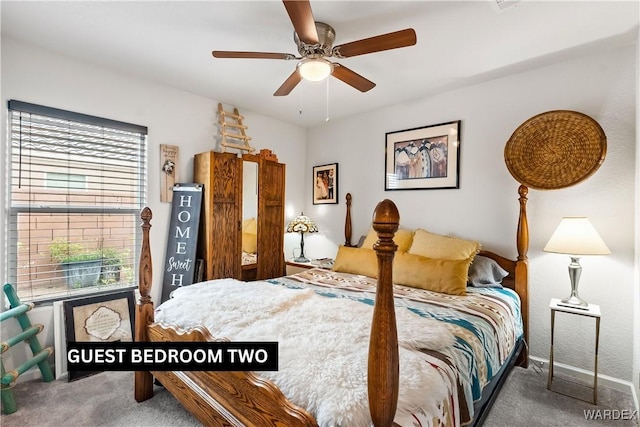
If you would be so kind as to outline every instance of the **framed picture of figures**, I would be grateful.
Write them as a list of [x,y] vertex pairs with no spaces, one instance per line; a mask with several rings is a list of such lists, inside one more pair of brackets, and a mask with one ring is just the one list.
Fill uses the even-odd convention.
[[338,163],[332,163],[313,167],[313,204],[338,204]]
[[440,124],[386,133],[385,144],[385,191],[394,190],[442,189],[459,189],[460,120]]

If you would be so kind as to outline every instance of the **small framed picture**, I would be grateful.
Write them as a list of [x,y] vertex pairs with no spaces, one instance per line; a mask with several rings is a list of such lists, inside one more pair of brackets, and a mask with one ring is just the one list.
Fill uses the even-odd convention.
[[161,202],[172,202],[174,184],[179,181],[178,176],[179,150],[178,146],[160,144],[160,146],[161,190],[160,192]]
[[[129,290],[116,293],[75,299],[64,301],[64,312],[66,335],[66,342],[132,342],[134,327],[134,290]],[[71,381],[94,374],[98,372],[68,370],[68,380]]]
[[459,189],[460,121],[451,122],[411,129],[386,133],[385,152],[385,191],[394,190],[437,189]]
[[332,163],[313,167],[313,204],[338,204],[338,163]]

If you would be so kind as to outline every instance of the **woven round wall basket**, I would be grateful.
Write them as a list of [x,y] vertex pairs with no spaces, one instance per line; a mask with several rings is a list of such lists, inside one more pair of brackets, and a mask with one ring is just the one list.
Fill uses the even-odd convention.
[[595,173],[605,159],[606,151],[606,136],[600,125],[592,118],[582,113],[565,110],[557,110],[539,114],[527,120],[516,129],[505,146],[504,155],[508,170],[517,181],[530,188],[544,190],[564,188],[577,184]]

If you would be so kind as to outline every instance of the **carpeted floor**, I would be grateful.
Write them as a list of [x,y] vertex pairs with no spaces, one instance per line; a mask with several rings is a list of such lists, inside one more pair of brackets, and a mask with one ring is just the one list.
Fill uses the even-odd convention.
[[[638,426],[638,413],[636,412],[632,395],[608,387],[598,386],[597,405],[586,402],[547,390],[547,379],[548,371],[537,368],[532,363],[528,369],[514,368],[502,389],[483,426],[492,427],[546,426],[553,427],[591,427],[608,426],[625,427]],[[592,390],[588,388],[563,379],[561,375],[553,383],[553,389],[587,400],[592,397]],[[592,419],[587,419],[589,415],[584,411],[591,411]]]
[[[1,416],[0,423],[3,427],[63,426],[163,427],[199,426],[198,422],[164,389],[157,387],[155,396],[146,402],[136,403],[133,397],[133,374],[129,372],[105,372],[69,383],[65,379],[46,384],[39,381],[32,381],[19,384],[13,389],[18,408],[14,414]],[[616,427],[637,426],[638,414],[634,413],[634,420],[613,418],[629,418],[630,413],[625,417],[623,411],[634,411],[633,402],[631,396],[609,388],[600,386],[598,390],[598,406],[546,390],[546,372],[531,367],[527,369],[514,368],[484,424],[487,427],[549,426],[568,427],[583,426],[590,427],[615,425]],[[604,419],[587,421],[584,410],[599,410],[594,413]],[[576,386],[567,383],[574,393],[580,390]],[[557,380],[559,389],[566,384]]]

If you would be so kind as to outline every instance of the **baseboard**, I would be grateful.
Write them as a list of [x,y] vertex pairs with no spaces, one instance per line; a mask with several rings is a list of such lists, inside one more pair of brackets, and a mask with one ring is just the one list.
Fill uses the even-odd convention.
[[[37,380],[42,380],[42,375],[36,364],[36,366],[25,372],[19,376],[16,381],[17,384],[28,381]],[[58,377],[53,377],[56,379],[66,379],[68,373],[64,373],[64,374]],[[55,369],[54,365],[50,365],[51,369],[55,374]]]
[[[637,393],[636,392],[634,384],[632,382],[601,374],[598,374],[598,385],[602,385],[622,392],[631,394],[633,398],[636,410],[640,411],[640,407]],[[567,375],[588,383],[593,382],[593,371],[589,371],[584,369],[556,362],[554,365],[554,372],[555,372]],[[540,367],[544,367],[548,368],[549,360],[532,356],[530,356],[530,360]]]
[[42,376],[40,372],[37,368],[30,370],[22,374],[16,379],[16,383],[18,384],[24,382],[40,379],[42,378]]

